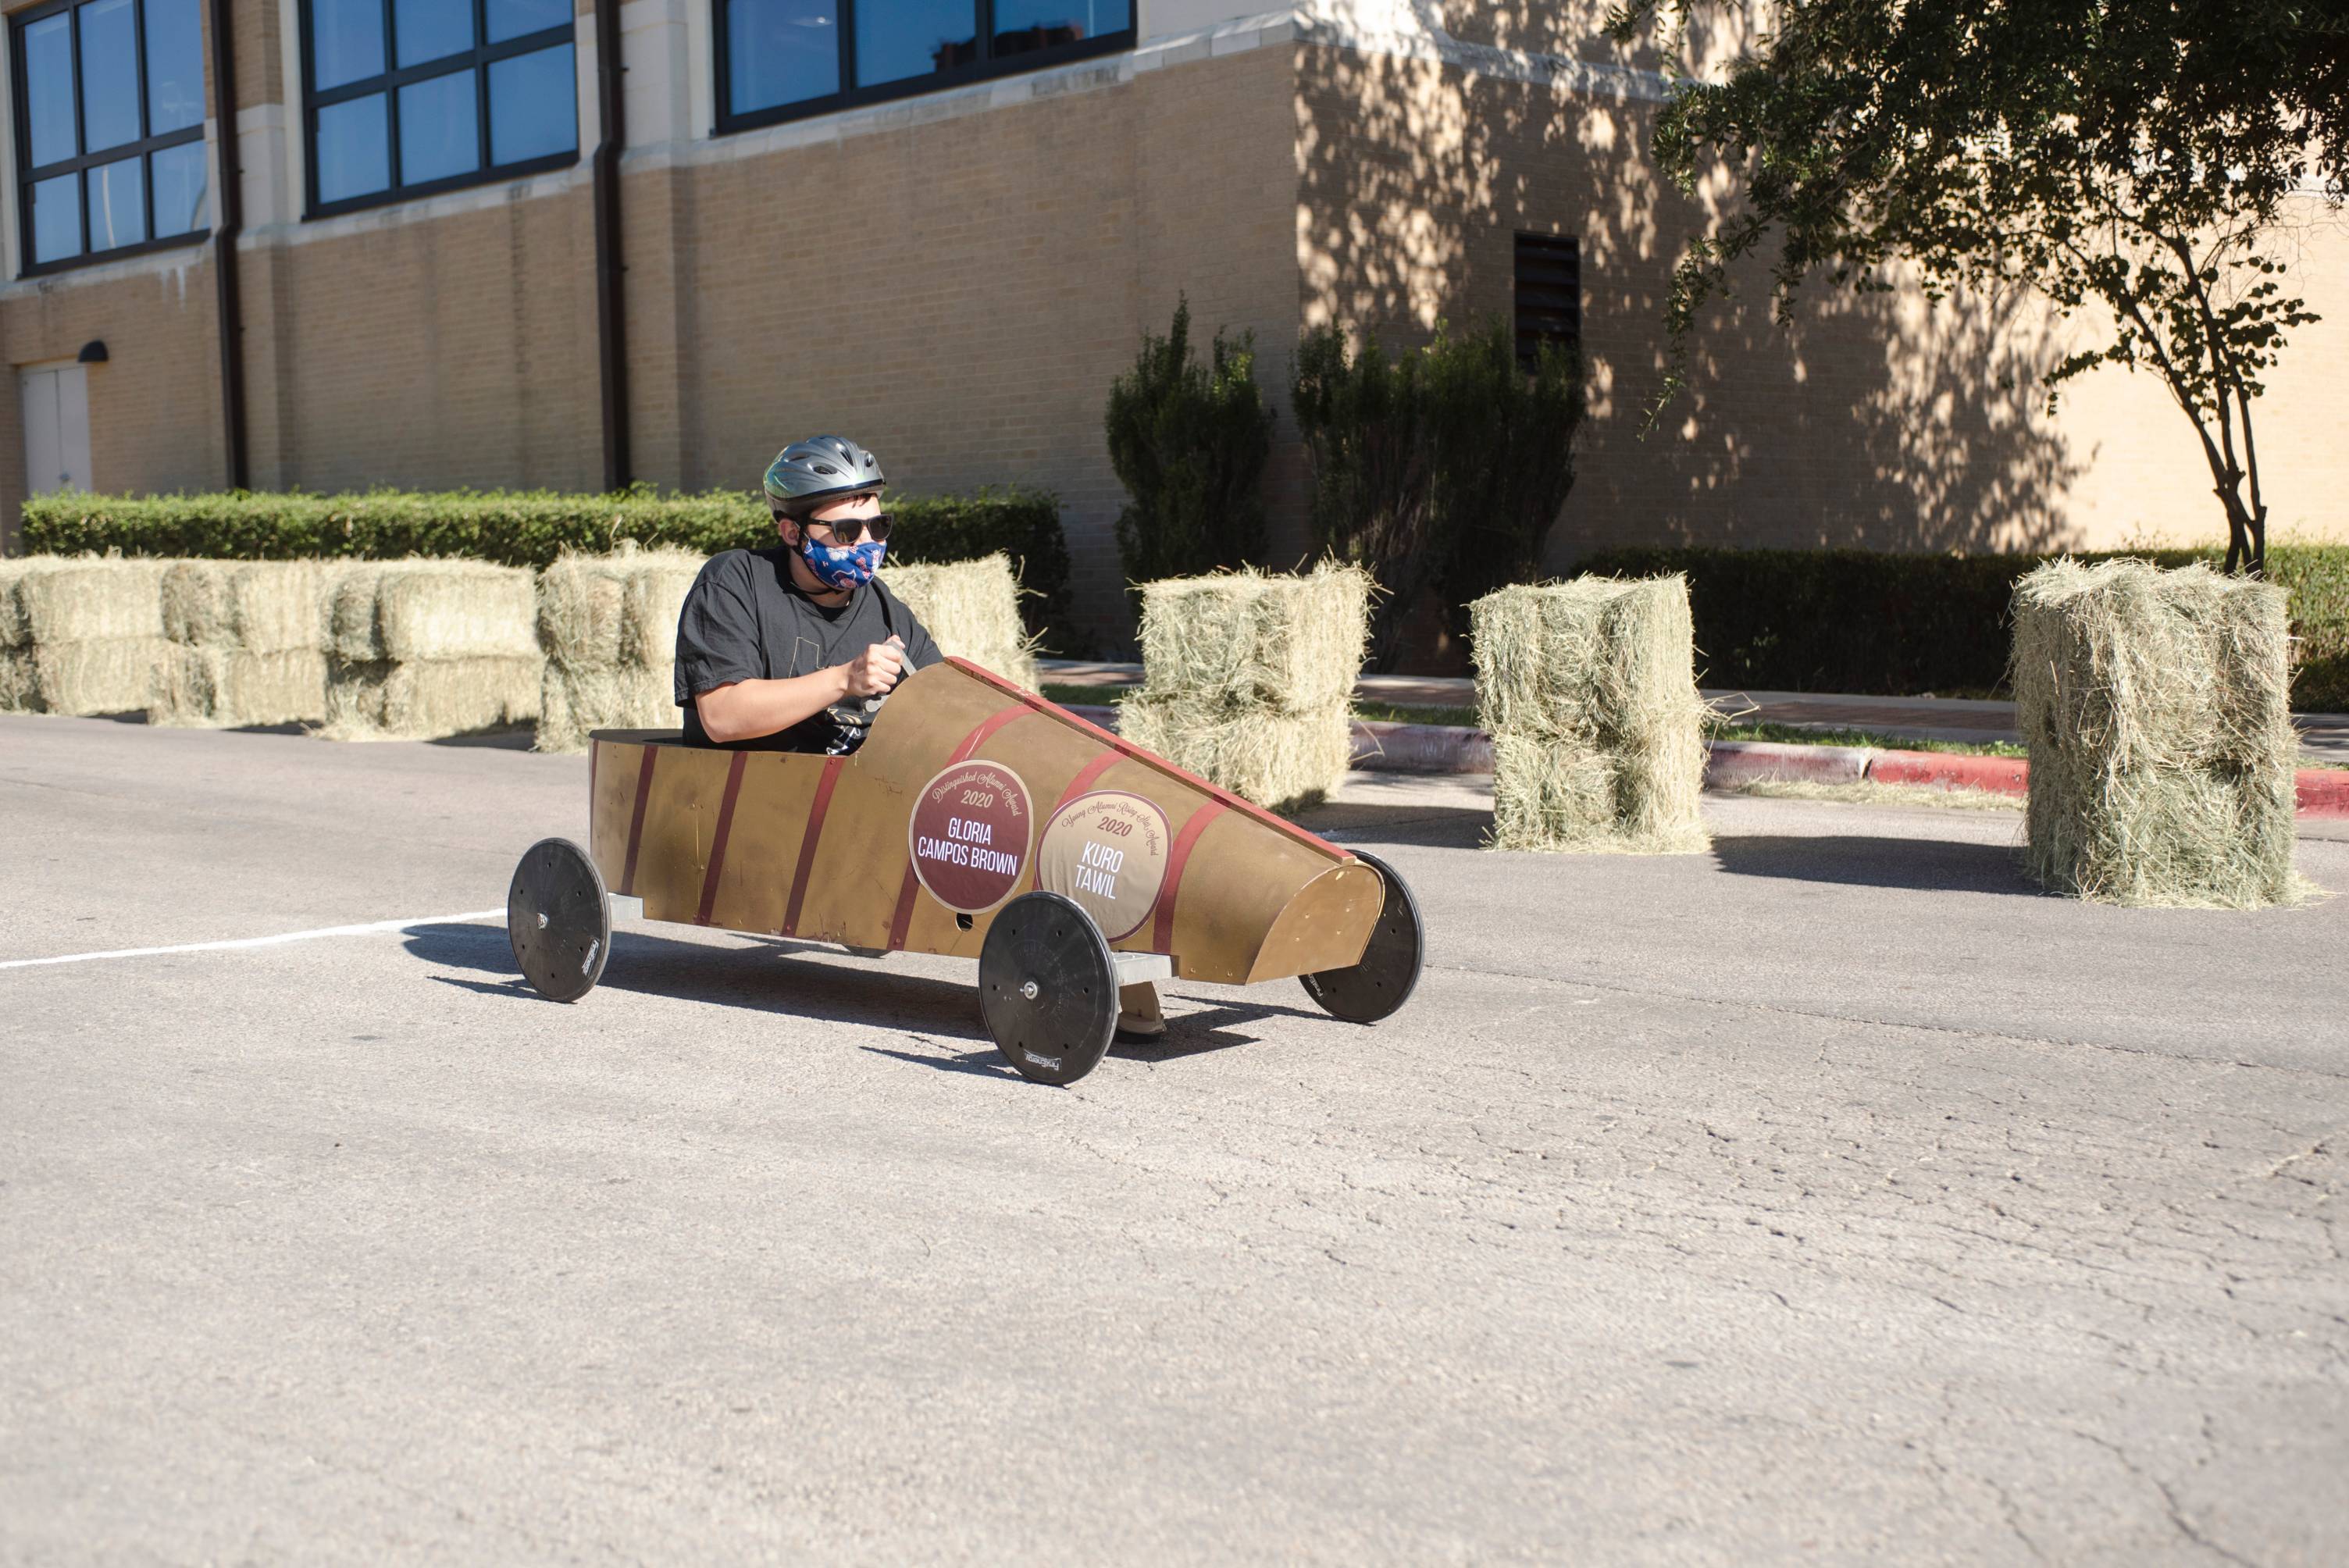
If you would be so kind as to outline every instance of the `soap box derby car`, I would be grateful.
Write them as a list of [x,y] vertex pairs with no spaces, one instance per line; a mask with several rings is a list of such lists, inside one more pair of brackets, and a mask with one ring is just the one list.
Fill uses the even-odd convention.
[[864,745],[850,757],[686,748],[678,731],[598,730],[591,738],[589,848],[548,838],[525,853],[512,881],[507,916],[513,952],[529,984],[551,1000],[575,1001],[595,986],[609,956],[614,914],[839,944],[866,956],[900,950],[978,958],[981,1016],[1001,1053],[1020,1074],[1045,1084],[1070,1084],[1097,1066],[1115,1033],[1121,985],[1172,977],[1237,985],[1298,975],[1317,1004],[1340,1019],[1372,1023],[1395,1012],[1413,990],[1424,952],[1419,910],[1407,886],[1385,862],[1333,845],[968,662],[953,658],[908,676],[881,706]]

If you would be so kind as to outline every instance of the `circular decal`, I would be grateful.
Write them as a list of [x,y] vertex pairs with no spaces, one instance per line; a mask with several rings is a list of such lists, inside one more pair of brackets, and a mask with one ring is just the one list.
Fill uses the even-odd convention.
[[1084,794],[1058,811],[1047,827],[1038,851],[1038,887],[1072,898],[1092,915],[1108,941],[1114,942],[1131,934],[1150,917],[1164,882],[1170,849],[1165,816],[1154,802],[1136,795],[1113,790]]
[[1032,820],[1030,798],[1022,781],[1008,768],[995,762],[971,761],[947,767],[923,787],[908,822],[912,865],[920,882],[938,902],[959,913],[976,914],[993,909],[1013,892],[1027,865]]

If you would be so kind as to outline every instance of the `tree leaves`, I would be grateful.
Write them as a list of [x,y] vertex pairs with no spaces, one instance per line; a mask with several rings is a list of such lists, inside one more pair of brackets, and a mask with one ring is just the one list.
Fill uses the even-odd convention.
[[[1744,203],[1689,245],[1664,310],[1672,361],[1651,420],[1686,386],[1689,344],[1704,304],[1731,292],[1733,265],[1775,240],[1772,278],[1781,320],[1814,273],[1852,290],[1884,289],[1893,263],[1913,266],[1929,298],[2027,285],[2085,325],[2109,319],[2109,336],[2049,368],[2048,390],[2101,364],[2153,368],[2194,422],[2230,522],[2231,564],[2258,561],[2265,535],[2251,407],[2291,331],[2317,318],[2283,286],[2279,227],[2313,193],[2337,208],[2349,186],[2349,23],[2338,7],[2271,0],[1791,0],[1774,14],[1774,30],[1719,80],[1678,79],[1655,130],[1658,163],[1686,191],[1719,160],[1744,174]],[[1719,0],[1630,0],[1609,15],[1619,42],[1658,22],[1673,33]]]

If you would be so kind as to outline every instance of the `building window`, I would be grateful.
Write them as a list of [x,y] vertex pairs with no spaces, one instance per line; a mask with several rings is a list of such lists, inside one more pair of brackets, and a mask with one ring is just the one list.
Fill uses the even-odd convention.
[[1516,354],[1522,367],[1532,370],[1541,344],[1554,343],[1571,352],[1579,351],[1580,307],[1578,239],[1519,232],[1516,236],[1515,273],[1515,317]]
[[303,0],[305,98],[308,133],[308,210],[316,217],[571,164],[577,159],[577,107],[572,0]]
[[12,17],[20,232],[25,273],[201,239],[209,230],[203,57],[198,0],[58,0]]
[[715,0],[719,130],[732,131],[1128,48],[1133,44],[1133,0]]

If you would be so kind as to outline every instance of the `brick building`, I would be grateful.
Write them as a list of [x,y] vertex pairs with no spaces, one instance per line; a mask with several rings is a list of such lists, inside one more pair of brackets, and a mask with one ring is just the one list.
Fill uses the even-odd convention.
[[[1652,53],[1620,55],[1599,36],[1599,0],[1324,0],[1260,14],[1261,0],[631,0],[605,16],[569,0],[36,0],[6,10],[0,410],[0,520],[62,480],[129,492],[249,484],[322,490],[365,484],[596,487],[614,470],[667,486],[749,485],[783,438],[824,428],[855,435],[917,491],[1022,481],[1061,494],[1085,612],[1104,625],[1119,612],[1111,523],[1121,500],[1100,431],[1107,386],[1185,292],[1200,325],[1253,330],[1276,405],[1300,328],[1330,320],[1408,343],[1446,320],[1568,298],[1593,394],[1577,487],[1555,539],[1560,565],[1592,542],[1675,540],[1944,549],[2217,537],[2221,524],[2183,423],[2152,378],[2100,371],[2047,418],[2027,381],[2065,341],[2028,303],[1929,309],[1918,296],[1809,294],[1791,331],[1774,325],[1757,290],[1707,326],[1697,394],[1644,440],[1639,415],[1660,371],[1659,304],[1672,261],[1706,211],[1660,183],[1642,150],[1662,83]],[[2302,333],[2271,386],[2261,441],[2277,530],[2347,534],[2349,393],[2326,371],[2349,338],[2349,245],[2311,201],[2295,282],[2330,319]],[[1278,539],[1301,549],[1302,459],[1284,416],[1270,479]]]

